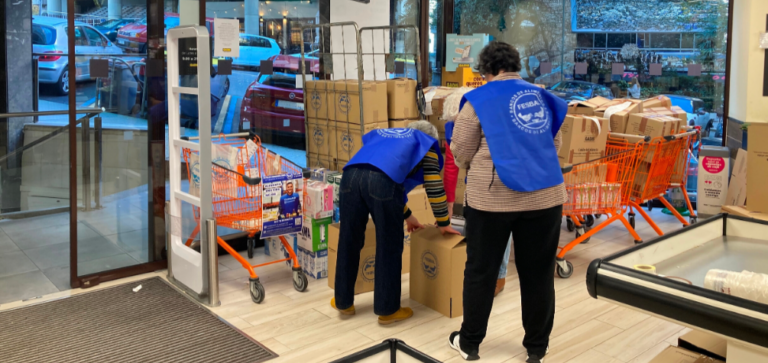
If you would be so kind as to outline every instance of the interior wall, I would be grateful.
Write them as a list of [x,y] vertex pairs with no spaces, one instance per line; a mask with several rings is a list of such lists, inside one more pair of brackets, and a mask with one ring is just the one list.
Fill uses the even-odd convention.
[[763,97],[763,86],[765,63],[765,50],[759,47],[759,36],[766,31],[766,16],[768,16],[768,1],[762,0],[731,0],[734,1],[732,52],[731,56],[730,99],[729,116],[738,120],[746,122],[768,122],[768,97]]
[[[360,3],[350,0],[330,0],[330,23],[345,22],[356,22],[359,28],[375,26],[390,26],[390,0],[372,0],[367,4]],[[334,79],[356,79],[358,74],[356,51],[355,31],[353,27],[347,26],[342,28],[336,27],[331,31],[332,52],[336,54],[333,58],[333,65]],[[363,35],[361,45],[363,53],[384,53],[384,49],[388,50],[389,36],[388,32],[378,31],[371,32],[367,30]],[[369,55],[363,57],[363,79],[370,80],[386,80],[386,68],[384,55],[375,56]],[[346,52],[346,56],[337,54]]]

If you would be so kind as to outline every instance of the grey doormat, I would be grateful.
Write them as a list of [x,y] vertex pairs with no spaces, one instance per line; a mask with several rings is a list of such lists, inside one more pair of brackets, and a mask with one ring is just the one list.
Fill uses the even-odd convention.
[[[144,280],[0,313],[0,361],[7,363],[55,362],[59,363],[152,362],[196,362],[257,363],[276,357],[274,353],[230,326],[203,307],[192,301],[159,278]],[[131,290],[141,284],[143,288],[136,293]]]

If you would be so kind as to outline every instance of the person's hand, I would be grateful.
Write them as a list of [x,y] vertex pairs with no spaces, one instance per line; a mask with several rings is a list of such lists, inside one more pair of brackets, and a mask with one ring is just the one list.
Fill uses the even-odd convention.
[[452,234],[457,235],[461,235],[460,232],[459,232],[452,228],[452,226],[448,225],[450,226],[446,226],[442,227],[438,226],[442,235]]
[[453,216],[453,210],[454,202],[448,202],[447,204],[448,214],[449,218]]
[[424,227],[417,219],[415,216],[411,215],[405,221],[407,225],[407,231],[410,233],[417,230],[423,229]]

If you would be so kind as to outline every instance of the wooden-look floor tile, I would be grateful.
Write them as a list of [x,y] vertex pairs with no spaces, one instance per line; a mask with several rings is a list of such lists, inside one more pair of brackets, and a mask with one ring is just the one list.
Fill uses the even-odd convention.
[[666,342],[660,342],[633,359],[627,363],[647,363],[654,359],[658,355],[665,349],[671,345]]
[[588,351],[566,362],[568,363],[624,363],[624,362],[594,350],[588,350]]
[[594,348],[601,352],[623,361],[627,362],[635,358],[681,329],[679,325],[656,318],[650,317],[635,325],[630,329],[626,330],[607,341]]
[[595,320],[591,320],[569,331],[550,340],[550,352],[546,358],[547,363],[553,363],[566,362],[573,359],[604,342],[621,333],[621,330],[615,327]]
[[[356,352],[373,343],[373,341],[362,335],[354,331],[350,331],[345,333],[332,335],[326,335],[322,341],[306,346],[299,350],[292,350],[276,359],[269,362],[271,363],[295,362],[308,363],[325,363],[333,359]],[[322,334],[321,330],[318,334]]]
[[275,337],[283,334],[287,334],[299,329],[321,322],[327,322],[330,318],[314,310],[299,312],[269,321],[269,322],[253,326],[249,328],[243,329],[243,332],[257,340],[267,339]]
[[555,314],[555,320],[552,332],[551,337],[557,337],[561,335],[571,335],[571,333],[588,322],[607,312],[616,308],[616,305],[600,300],[588,299],[574,305],[574,306],[564,309],[560,312]]
[[286,354],[291,351],[291,349],[285,346],[274,339],[266,339],[268,340],[259,341],[259,344],[260,343],[275,353],[279,355],[283,355]]
[[604,322],[625,330],[651,317],[650,316],[636,310],[620,306],[598,317],[597,320]]

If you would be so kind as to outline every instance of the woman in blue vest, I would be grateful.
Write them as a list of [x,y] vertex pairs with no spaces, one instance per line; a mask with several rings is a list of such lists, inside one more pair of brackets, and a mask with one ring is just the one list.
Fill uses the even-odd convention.
[[355,315],[354,298],[354,289],[359,269],[360,252],[364,245],[365,231],[370,215],[376,227],[376,242],[374,292],[374,313],[379,316],[378,323],[385,325],[408,319],[413,315],[413,309],[400,307],[402,255],[404,244],[403,220],[409,232],[423,227],[406,206],[406,194],[419,185],[424,184],[438,227],[444,233],[460,234],[450,226],[445,192],[440,174],[443,162],[437,141],[438,135],[435,127],[426,121],[417,121],[408,125],[408,128],[380,129],[369,132],[363,138],[363,146],[345,166],[340,187],[340,232],[336,266],[335,295],[330,304],[343,315]]
[[515,263],[520,283],[522,321],[525,332],[523,344],[528,354],[527,363],[540,363],[547,352],[555,313],[554,272],[562,215],[562,205],[567,198],[557,154],[561,138],[558,133],[567,111],[567,104],[547,91],[521,79],[517,72],[521,69],[520,56],[515,48],[503,42],[494,41],[483,49],[478,58],[477,70],[486,78],[487,84],[465,94],[461,110],[455,122],[451,148],[458,166],[468,169],[464,215],[466,220],[467,261],[465,269],[463,296],[464,315],[461,330],[450,335],[449,344],[468,360],[479,360],[479,347],[485,337],[500,266],[510,235],[514,244]]

